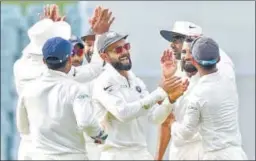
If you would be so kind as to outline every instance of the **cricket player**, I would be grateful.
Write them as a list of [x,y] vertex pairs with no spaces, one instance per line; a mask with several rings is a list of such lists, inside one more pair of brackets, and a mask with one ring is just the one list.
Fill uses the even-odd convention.
[[[191,52],[189,47],[194,38],[203,35],[201,27],[193,23],[185,21],[176,21],[172,31],[163,30],[159,33],[168,41],[171,42],[171,46],[174,51],[181,54],[180,59],[180,69],[177,70],[176,75],[188,78],[190,83],[188,89],[176,102],[173,106],[173,112],[171,116],[163,123],[160,132],[160,136],[157,154],[155,158],[157,160],[162,160],[163,157],[170,140],[169,160],[197,160],[201,158],[203,150],[202,149],[201,137],[200,134],[197,134],[192,138],[185,140],[180,139],[180,140],[174,138],[171,134],[173,131],[172,124],[174,121],[178,122],[182,122],[183,120],[186,108],[185,108],[189,100],[189,96],[191,92],[192,92],[200,77],[198,72],[190,60],[186,60],[185,57],[186,53],[190,53]],[[220,53],[221,57],[220,61],[217,65],[220,71],[224,73],[228,76],[233,80],[233,83],[236,87],[235,79],[234,64],[225,52],[220,49]],[[176,35],[179,35],[178,40]],[[176,142],[172,141],[176,139]]]
[[191,47],[191,53],[186,55],[186,59],[191,61],[198,71],[200,78],[190,95],[188,103],[186,106],[185,114],[182,122],[177,122],[172,125],[172,138],[174,142],[181,140],[185,141],[195,137],[195,135],[199,133],[202,138],[203,152],[202,160],[246,160],[247,157],[242,148],[241,137],[238,119],[238,110],[239,104],[237,90],[233,79],[224,72],[218,69],[217,64],[221,58],[218,44],[213,39],[206,37],[199,37],[192,42]]
[[[108,9],[105,9],[101,7],[97,7],[94,11],[94,13],[92,17],[89,22],[90,22],[91,28],[86,32],[84,36],[81,37],[84,43],[84,52],[86,60],[84,60],[82,66],[86,66],[84,64],[89,64],[91,65],[96,64],[96,66],[101,65],[101,67],[105,66],[105,61],[102,60],[98,53],[97,48],[97,44],[94,43],[97,42],[99,36],[105,32],[107,32],[109,29],[115,18],[111,17],[111,12],[108,12]],[[91,138],[88,134],[84,133],[84,135],[86,143],[86,147],[85,147],[88,153],[88,156],[89,160],[98,160],[100,159],[101,151],[99,147],[99,142]],[[101,74],[104,69],[102,68],[98,68],[99,67],[96,68],[101,70],[97,71],[95,76],[91,77],[90,87],[89,91],[91,95],[94,86],[94,79]],[[79,82],[84,83],[83,79],[78,78],[80,79],[74,79]]]
[[[14,72],[15,82],[17,90],[18,96],[23,92],[24,86],[33,80],[41,76],[42,72],[47,69],[43,62],[42,51],[42,47],[44,43],[48,39],[55,36],[59,36],[66,39],[70,39],[71,34],[71,30],[70,25],[63,21],[65,16],[61,17],[58,12],[58,5],[48,5],[44,9],[44,13],[41,17],[42,20],[33,25],[28,31],[28,33],[30,40],[30,44],[23,50],[23,54],[21,58],[16,61],[14,65]],[[78,68],[72,67],[68,75],[72,78],[79,81],[86,82],[90,81],[100,73],[102,69],[102,65],[98,63],[97,59],[94,63]],[[21,133],[21,139],[19,148],[18,153],[18,160],[31,160],[33,153],[32,143],[29,134],[25,134]],[[93,19],[103,26],[95,25],[94,27],[98,28],[98,31],[105,32],[104,30],[108,30],[109,26],[107,25],[103,25],[106,20],[108,25],[108,19],[103,16],[104,20],[98,18],[94,16]],[[98,16],[101,16],[105,10],[103,9],[100,11],[98,11]],[[104,15],[108,17],[108,14]],[[94,10],[98,10],[97,8]],[[94,60],[94,58],[91,59]]]
[[72,43],[73,47],[71,59],[72,61],[72,65],[76,67],[83,65],[86,62],[84,50],[85,46],[82,40],[78,37],[74,35],[72,35],[70,41]]
[[[22,92],[26,84],[35,79],[41,76],[42,72],[47,68],[43,63],[42,50],[43,43],[49,38],[55,36],[60,36],[66,39],[70,38],[71,28],[69,33],[70,26],[64,22],[54,22],[49,19],[43,19],[32,26],[28,31],[28,35],[30,39],[30,43],[25,48],[22,53],[23,53],[20,59],[17,60],[14,65],[14,75],[17,92],[19,97]],[[33,153],[29,150],[31,150],[31,140],[29,135],[25,134],[21,134],[21,139],[19,148],[18,153],[18,160],[30,160]],[[63,30],[67,30],[64,34],[61,32],[59,32]],[[58,28],[58,30],[55,29]]]
[[20,97],[18,105],[17,127],[21,133],[30,134],[33,140],[33,145],[35,148],[34,154],[32,158],[34,160],[39,159],[52,160],[67,160],[71,159],[78,160],[87,160],[85,149],[85,142],[83,138],[83,132],[94,138],[106,139],[105,133],[101,129],[97,121],[94,116],[94,109],[91,105],[91,99],[89,94],[88,85],[78,83],[67,75],[70,70],[72,65],[71,60],[72,45],[69,41],[59,37],[55,37],[46,41],[42,49],[43,55],[43,60],[48,69],[37,79],[26,85]]
[[165,30],[160,31],[161,36],[170,43],[170,47],[175,54],[178,61],[178,67],[177,71],[175,75],[185,78],[189,78],[189,86],[187,90],[174,104],[172,114],[168,118],[162,125],[160,129],[160,135],[158,146],[157,153],[155,157],[156,160],[162,160],[163,157],[169,142],[171,140],[169,155],[169,160],[198,160],[201,150],[202,152],[201,140],[200,135],[190,140],[185,142],[182,139],[177,145],[172,141],[173,136],[171,136],[172,126],[171,126],[174,120],[179,121],[183,121],[184,111],[185,110],[181,108],[187,103],[187,96],[192,90],[200,76],[194,74],[197,73],[195,66],[194,68],[189,61],[184,61],[184,56],[183,56],[185,49],[183,43],[187,36],[191,36],[193,37],[197,36],[202,35],[202,28],[196,24],[186,21],[176,21],[173,26],[173,28],[171,31]]
[[93,103],[94,107],[100,109],[101,124],[108,134],[108,138],[105,143],[101,155],[101,160],[136,160],[140,159],[147,160],[152,160],[153,156],[148,152],[146,140],[147,127],[148,121],[158,124],[162,123],[170,113],[172,99],[180,96],[187,89],[188,82],[183,82],[177,77],[172,77],[176,70],[174,63],[172,61],[170,53],[165,53],[162,59],[162,68],[164,77],[162,79],[162,84],[156,90],[151,93],[148,92],[144,83],[130,70],[132,65],[129,52],[130,48],[130,44],[126,41],[127,35],[122,35],[111,31],[98,37],[97,49],[99,52],[101,57],[106,63],[103,73],[95,79],[95,85],[93,91]]
[[85,47],[84,51],[86,60],[87,60],[87,63],[90,63],[91,61],[92,56],[94,52],[93,50],[94,48],[94,44],[96,35],[95,34],[92,30],[93,29],[89,29],[81,38],[83,40]]
[[[73,48],[71,56],[72,65],[78,67],[84,65],[82,64],[87,64],[89,63],[83,63],[88,61],[86,58],[89,58],[90,62],[92,58],[93,58],[93,62],[91,63],[99,63],[103,65],[103,62],[100,57],[98,53],[92,54],[90,54],[90,57],[85,57],[85,54],[88,54],[94,51],[90,48],[92,47],[93,49],[94,43],[94,39],[93,42],[89,41],[92,43],[91,46],[88,46],[88,41],[84,42],[79,38],[76,36],[72,36],[70,40],[73,46]],[[96,144],[94,139],[93,139],[85,133],[84,132],[84,136],[86,141],[86,149],[88,153],[88,156],[89,160],[99,160],[100,156],[100,150],[98,147],[97,142]],[[91,88],[93,88],[93,79],[91,83],[90,83]],[[86,39],[88,35],[82,37],[85,39]],[[84,83],[84,81],[79,82],[82,83]],[[101,60],[94,60],[96,59],[100,59]],[[95,38],[95,34],[93,37]],[[90,92],[92,91],[90,90],[89,90]],[[85,53],[84,51],[85,49]]]

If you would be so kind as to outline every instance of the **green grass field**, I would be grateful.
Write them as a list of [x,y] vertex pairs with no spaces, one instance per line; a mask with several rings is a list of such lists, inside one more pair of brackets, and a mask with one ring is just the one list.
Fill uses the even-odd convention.
[[62,12],[63,14],[63,6],[67,4],[72,4],[73,2],[73,4],[77,2],[73,1],[3,1],[0,3],[7,4],[17,4],[22,6],[22,10],[24,15],[25,13],[26,7],[32,4],[40,3],[45,4],[57,4],[59,6],[61,14]]

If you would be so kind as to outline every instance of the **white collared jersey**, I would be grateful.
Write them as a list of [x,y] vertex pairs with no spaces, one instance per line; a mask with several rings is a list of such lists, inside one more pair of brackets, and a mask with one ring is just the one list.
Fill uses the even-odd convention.
[[36,149],[37,152],[45,155],[85,153],[85,143],[83,135],[84,130],[89,136],[97,136],[101,130],[97,121],[94,116],[94,110],[91,105],[91,100],[88,89],[88,85],[80,84],[70,78],[64,73],[51,70],[46,70],[41,77],[27,84],[19,99],[17,110],[17,123],[18,131],[23,134],[29,134],[33,141],[33,145]]
[[213,151],[223,149],[232,146],[241,146],[241,135],[239,130],[238,115],[238,95],[235,86],[233,86],[233,82],[226,76],[219,71],[217,72],[200,77],[199,81],[189,97],[189,102],[186,108],[186,112],[182,123],[178,123],[173,125],[174,132],[172,133],[175,138],[181,138],[185,140],[193,138],[195,133],[199,130],[200,135],[202,136],[202,140],[204,151]]
[[[144,83],[130,71],[128,73],[128,80],[124,77],[119,74],[111,65],[107,64],[103,73],[99,77],[95,79],[94,83],[93,96],[93,106],[99,110],[98,114],[101,119],[102,126],[105,128],[108,134],[108,138],[105,143],[104,147],[129,148],[134,148],[147,147],[146,138],[148,123],[149,122],[160,124],[165,120],[172,110],[172,106],[167,98],[167,94],[159,86],[156,90],[149,94]],[[155,104],[159,101],[166,99],[162,105]]]
[[[194,90],[203,90],[199,87],[195,89],[200,79],[199,73],[196,74],[196,75],[191,78],[190,79],[190,84],[188,89],[184,94],[184,95],[177,100],[174,106],[174,111],[175,117],[177,122],[174,122],[172,128],[172,141],[171,146],[178,147],[179,147],[188,143],[201,140],[201,137],[199,133],[193,134],[194,136],[189,137],[189,139],[175,138],[176,137],[174,134],[176,131],[175,127],[176,125],[174,124],[179,124],[183,122],[184,120],[185,113],[190,102],[195,92]],[[226,54],[223,50],[220,49],[220,55],[221,59],[219,63],[217,65],[219,72],[220,75],[229,79],[230,81],[230,85],[231,85],[235,86],[232,89],[237,92],[236,85],[234,67],[234,65],[231,60]]]

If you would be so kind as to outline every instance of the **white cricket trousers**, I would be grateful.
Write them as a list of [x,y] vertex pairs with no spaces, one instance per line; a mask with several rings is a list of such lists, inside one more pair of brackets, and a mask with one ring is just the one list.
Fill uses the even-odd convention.
[[84,134],[84,136],[86,141],[85,145],[86,143],[86,147],[87,155],[90,161],[91,160],[98,160],[100,159],[101,151],[101,150],[98,145],[94,143],[94,140],[90,138],[87,134]]
[[86,142],[86,149],[89,160],[100,160],[101,152],[100,148],[94,143],[88,142],[90,143]]
[[244,151],[241,147],[233,146],[223,149],[215,151],[207,152],[205,152],[203,156],[203,160],[248,160],[247,156]]
[[104,150],[102,151],[101,155],[100,160],[154,160],[154,157],[150,154],[146,148],[134,150],[135,149],[124,149],[110,148],[112,149]]
[[88,160],[88,158],[85,153],[69,154],[53,155],[47,155],[40,153],[35,153],[35,154],[32,158],[32,160]]
[[201,141],[196,141],[194,142],[188,143],[182,146],[175,146],[172,144],[171,144],[169,152],[169,160],[201,160],[203,156],[203,152],[202,143]]
[[27,137],[23,136],[20,140],[20,142],[18,150],[18,158],[16,159],[21,160],[32,160],[33,150],[32,141]]

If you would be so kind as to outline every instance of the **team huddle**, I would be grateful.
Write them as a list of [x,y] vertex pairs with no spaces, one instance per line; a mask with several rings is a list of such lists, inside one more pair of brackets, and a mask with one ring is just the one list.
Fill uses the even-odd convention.
[[[128,35],[123,35],[109,29],[115,20],[110,10],[98,6],[89,20],[90,29],[81,38],[72,34],[70,25],[65,20],[65,16],[59,15],[58,5],[47,5],[40,16],[40,20],[30,27],[28,31],[30,42],[22,52],[22,56],[14,63],[14,74],[16,87],[19,98],[16,112],[17,126],[21,139],[18,154],[18,160],[162,160],[170,141],[169,160],[248,160],[242,148],[241,134],[239,129],[238,112],[239,103],[233,62],[213,39],[203,35],[202,28],[193,23],[185,21],[175,21],[172,31],[161,30],[160,35],[170,43],[170,48],[164,51],[161,56],[160,61],[162,75],[159,79],[159,86],[150,93],[145,83],[132,72],[132,62],[130,50],[132,46],[127,40]],[[160,127],[157,150],[155,157],[148,151],[147,136],[149,132],[150,122]]]

